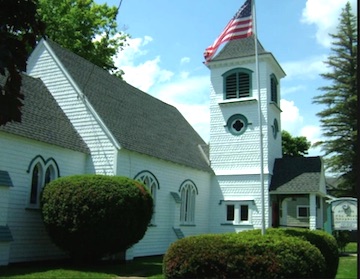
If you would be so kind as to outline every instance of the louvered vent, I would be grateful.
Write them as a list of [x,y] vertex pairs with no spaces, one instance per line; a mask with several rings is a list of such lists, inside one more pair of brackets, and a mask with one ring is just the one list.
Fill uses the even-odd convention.
[[277,102],[277,83],[275,79],[275,78],[272,77],[271,80],[271,101],[275,102],[276,104]]
[[250,75],[246,73],[240,73],[234,73],[230,75],[227,76],[225,80],[226,84],[225,86],[226,94],[226,99],[241,98],[250,96]]
[[227,77],[226,78],[226,99],[237,98],[237,94],[236,77],[236,73],[232,74]]
[[250,78],[248,74],[244,73],[239,73],[238,76],[238,82],[239,90],[238,88],[239,93],[239,97],[237,98],[249,97],[250,95]]

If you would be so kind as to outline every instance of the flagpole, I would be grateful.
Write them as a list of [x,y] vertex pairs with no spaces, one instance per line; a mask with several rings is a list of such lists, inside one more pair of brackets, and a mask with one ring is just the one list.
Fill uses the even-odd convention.
[[254,31],[255,53],[256,75],[257,90],[258,96],[258,107],[259,129],[260,152],[260,171],[261,193],[261,202],[262,224],[262,230],[261,228],[262,235],[264,235],[266,230],[265,227],[265,210],[264,177],[264,173],[263,144],[262,121],[261,101],[260,80],[260,76],[258,56],[257,30],[256,21],[256,17],[255,0],[253,0],[253,19]]

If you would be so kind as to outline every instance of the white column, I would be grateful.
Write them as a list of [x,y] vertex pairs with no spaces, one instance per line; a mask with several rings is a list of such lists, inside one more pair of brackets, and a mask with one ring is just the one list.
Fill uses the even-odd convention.
[[310,208],[309,225],[309,229],[314,230],[316,229],[316,215],[317,217],[316,208],[316,195],[314,194],[310,194]]

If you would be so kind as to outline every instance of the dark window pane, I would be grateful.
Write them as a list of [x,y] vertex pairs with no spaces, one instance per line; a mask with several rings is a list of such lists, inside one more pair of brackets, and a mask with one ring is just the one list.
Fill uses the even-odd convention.
[[32,204],[36,204],[37,202],[38,187],[39,183],[39,169],[38,165],[36,165],[33,170],[32,177],[31,191],[30,196],[30,203]]
[[241,205],[240,208],[240,221],[248,221],[248,205]]
[[277,83],[274,77],[272,77],[271,80],[271,101],[275,102],[276,104],[278,100],[277,99]]
[[309,217],[309,208],[307,207],[298,207],[298,216],[301,217]]
[[234,205],[227,205],[227,221],[234,221]]

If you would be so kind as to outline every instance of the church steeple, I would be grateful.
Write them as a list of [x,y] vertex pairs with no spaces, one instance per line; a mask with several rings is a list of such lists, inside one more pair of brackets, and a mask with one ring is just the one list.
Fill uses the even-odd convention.
[[[222,197],[224,201],[224,212],[235,210],[247,210],[249,224],[238,219],[239,225],[244,224],[258,228],[262,227],[261,204],[262,206],[261,189],[261,172],[264,182],[265,194],[266,227],[269,227],[269,198],[268,191],[275,159],[282,156],[281,144],[280,93],[280,80],[286,75],[272,54],[265,49],[257,39],[259,71],[260,98],[262,102],[259,102],[256,74],[255,40],[253,36],[245,38],[229,41],[206,65],[210,69],[211,77],[210,112],[210,161],[215,174],[215,183],[220,187]],[[262,153],[260,150],[260,124],[262,125],[263,145]],[[259,118],[259,103],[261,103],[261,122]],[[261,169],[261,156],[263,156],[263,173]]]
[[[259,137],[258,101],[255,60],[255,43],[254,36],[248,38],[230,41],[223,48],[207,65],[211,72],[211,80],[212,86],[210,116],[210,157],[214,171],[237,170],[241,173],[247,172],[256,173],[260,162]],[[264,148],[264,171],[271,172],[275,158],[281,157],[281,138],[280,131],[281,127],[280,112],[280,79],[286,75],[271,53],[266,51],[258,40],[258,51],[261,104],[261,114]]]

